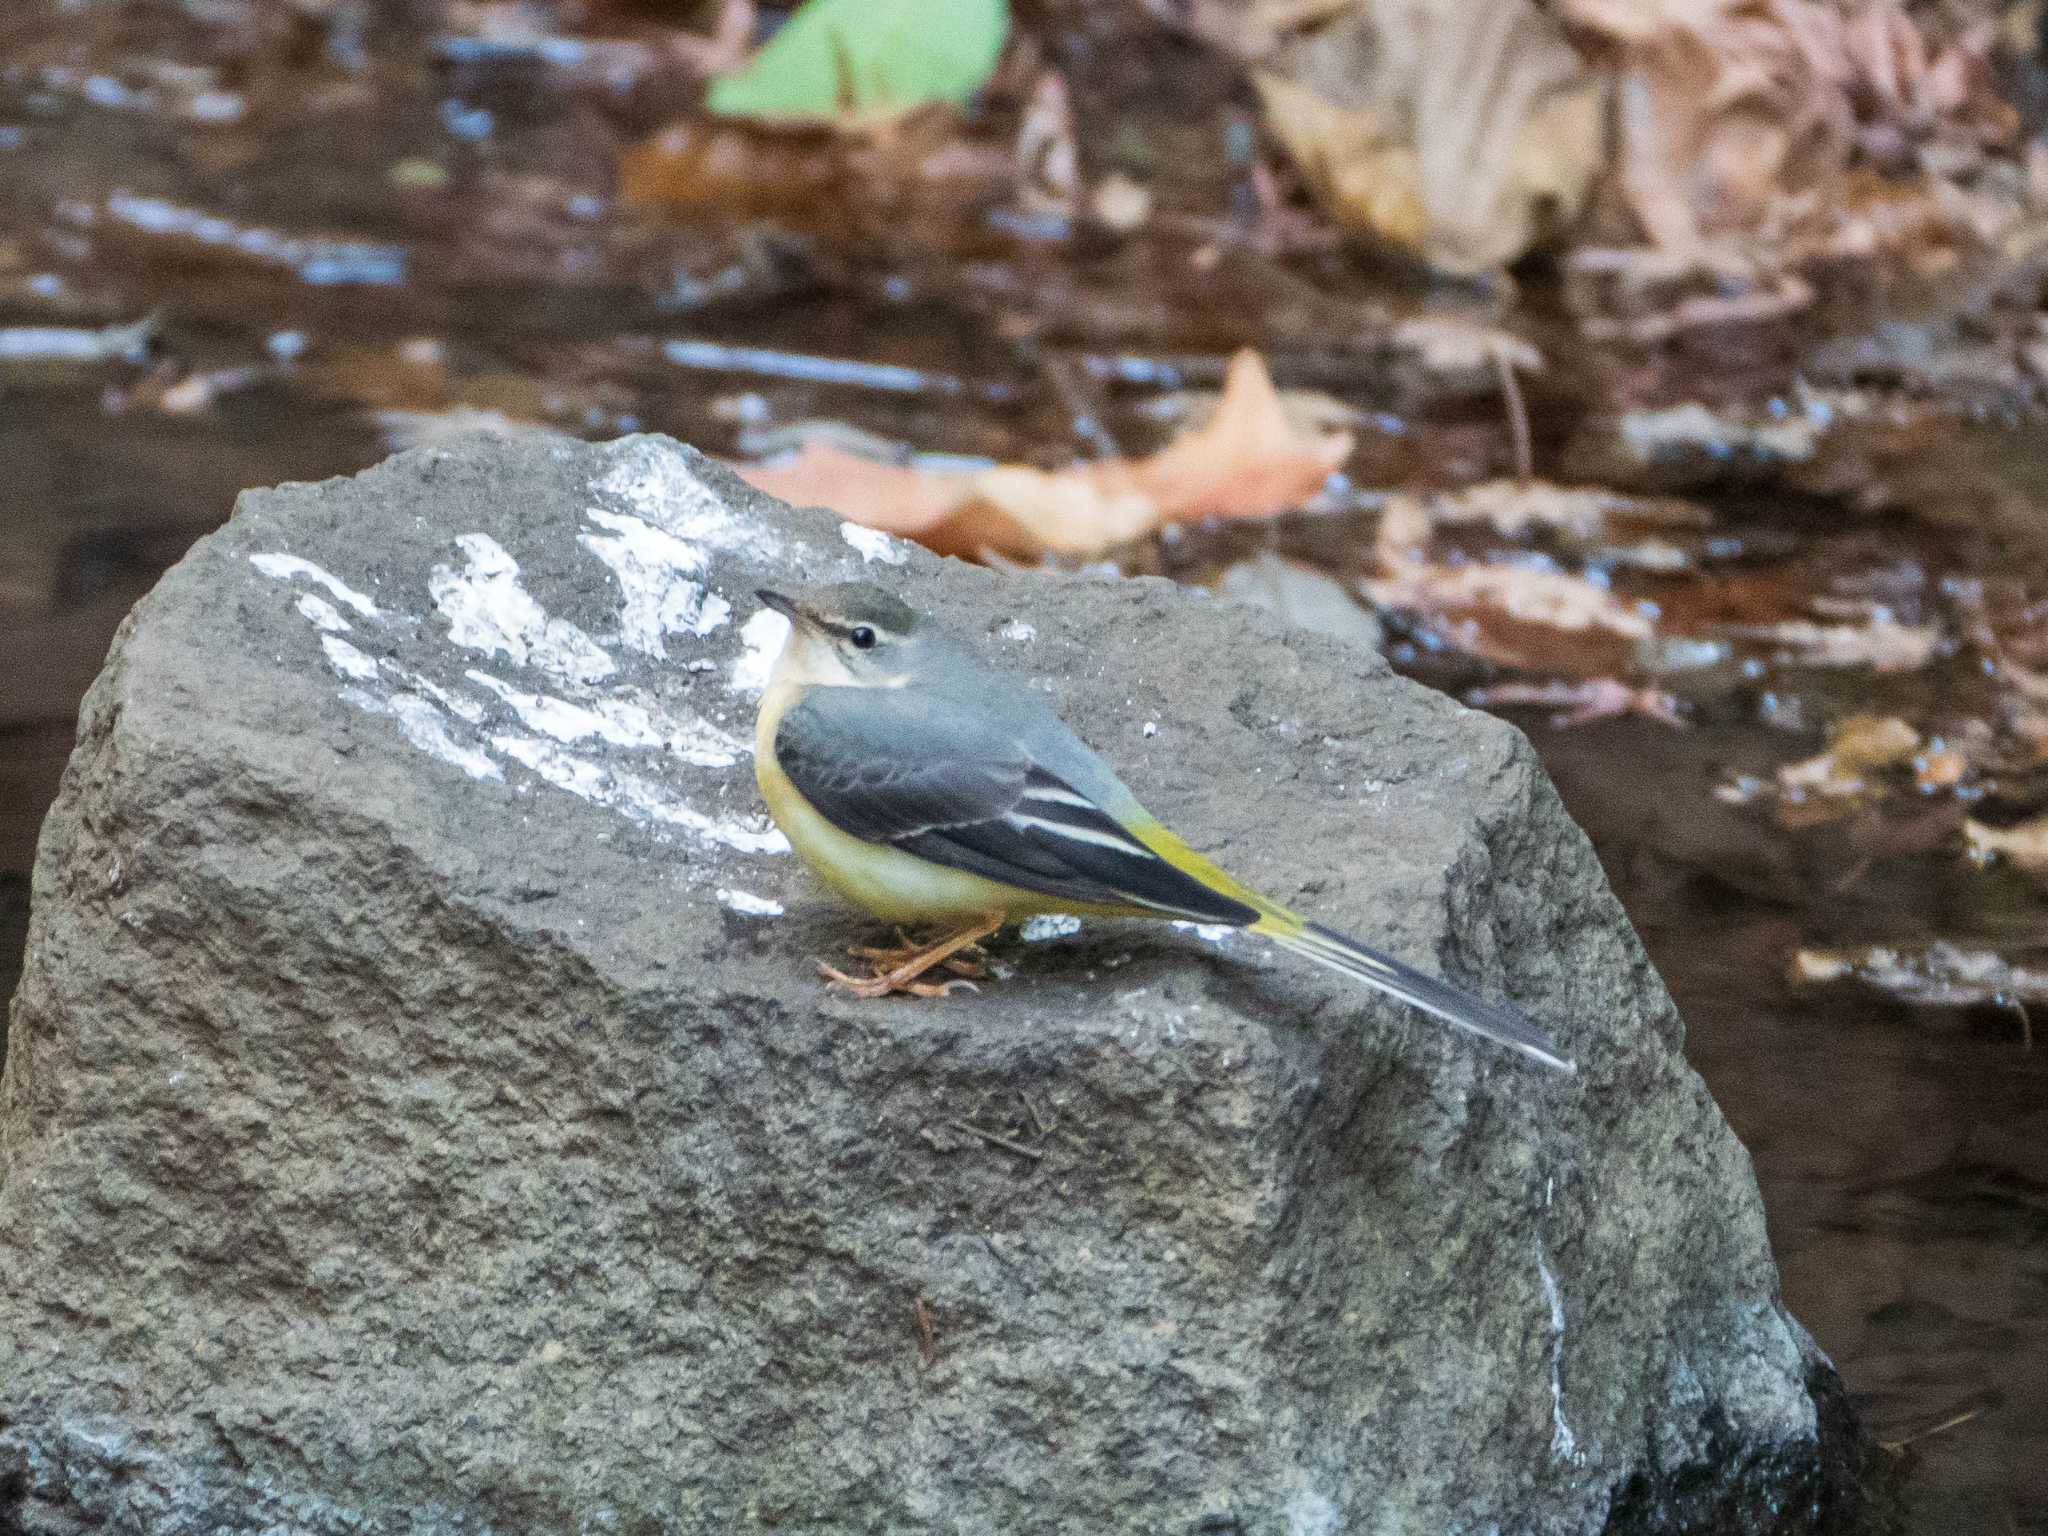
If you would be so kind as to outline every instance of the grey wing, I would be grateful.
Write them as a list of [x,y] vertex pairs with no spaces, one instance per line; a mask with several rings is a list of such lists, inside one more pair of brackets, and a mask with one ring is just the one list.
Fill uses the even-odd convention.
[[796,789],[835,827],[865,841],[887,844],[939,864],[1062,900],[1143,907],[1176,916],[1242,925],[1256,921],[1257,911],[1206,886],[1158,856],[1091,798],[1042,765],[1015,737],[973,707],[904,690],[813,688],[782,719],[775,738],[778,761]]

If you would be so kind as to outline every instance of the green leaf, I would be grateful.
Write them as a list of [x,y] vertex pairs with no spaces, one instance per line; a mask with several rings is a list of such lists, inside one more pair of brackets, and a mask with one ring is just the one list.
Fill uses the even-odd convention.
[[711,111],[722,115],[801,120],[904,110],[934,101],[962,105],[988,79],[1006,38],[1009,24],[1008,0],[808,0],[747,64],[713,82],[706,100]]

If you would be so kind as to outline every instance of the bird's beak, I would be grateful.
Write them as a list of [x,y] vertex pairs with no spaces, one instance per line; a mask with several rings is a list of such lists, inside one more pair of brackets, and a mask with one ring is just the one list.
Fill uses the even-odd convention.
[[815,621],[808,611],[792,599],[784,595],[768,589],[757,589],[756,597],[768,608],[782,614],[793,621],[815,627]]

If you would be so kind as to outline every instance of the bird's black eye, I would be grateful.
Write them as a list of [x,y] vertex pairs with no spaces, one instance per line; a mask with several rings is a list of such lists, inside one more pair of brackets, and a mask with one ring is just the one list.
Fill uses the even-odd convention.
[[863,625],[851,629],[848,639],[856,649],[867,650],[871,649],[876,645],[878,637],[876,631],[871,627]]

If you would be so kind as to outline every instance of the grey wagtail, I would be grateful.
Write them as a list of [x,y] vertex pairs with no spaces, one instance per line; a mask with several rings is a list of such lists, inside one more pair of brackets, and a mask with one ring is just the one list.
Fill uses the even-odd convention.
[[758,598],[793,622],[758,712],[755,755],[758,783],[772,815],[802,859],[847,901],[889,922],[946,925],[946,936],[927,946],[864,953],[898,962],[859,979],[825,968],[829,978],[869,997],[902,990],[932,996],[953,986],[919,979],[1008,922],[1049,913],[1178,919],[1243,928],[1567,1074],[1575,1070],[1540,1029],[1506,1004],[1486,1002],[1311,921],[1239,884],[1151,816],[1108,764],[1025,686],[983,667],[961,643],[878,587],[855,583],[825,587],[796,598],[763,589]]

